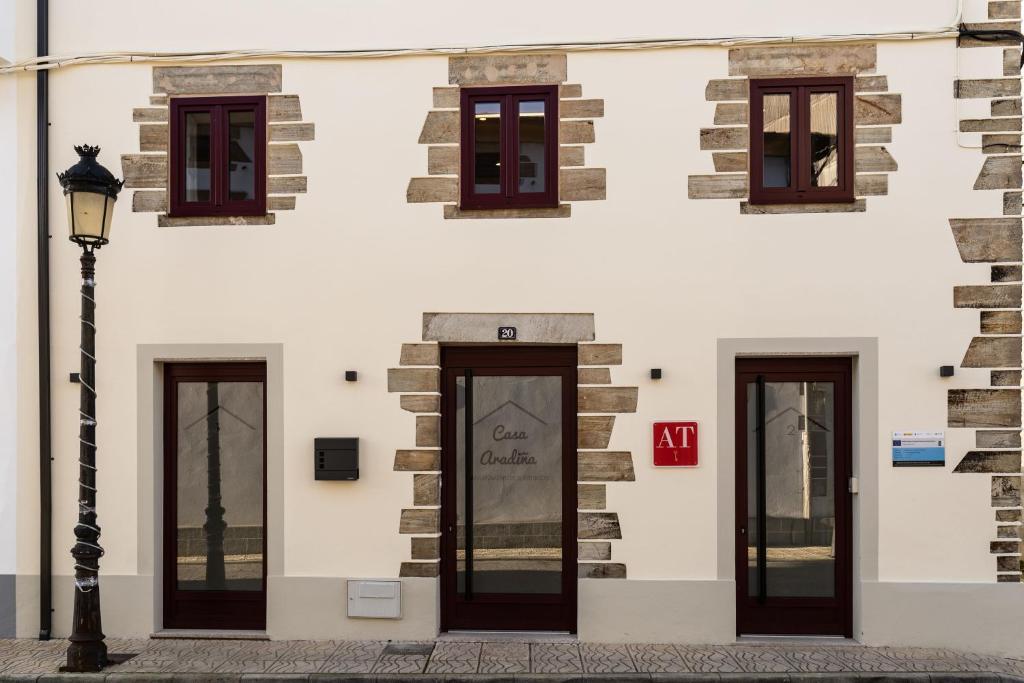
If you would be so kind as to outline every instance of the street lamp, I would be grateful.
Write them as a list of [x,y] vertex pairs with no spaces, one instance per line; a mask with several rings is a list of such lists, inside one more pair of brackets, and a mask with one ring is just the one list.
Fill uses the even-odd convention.
[[74,559],[75,583],[73,626],[64,671],[75,672],[99,671],[109,662],[102,632],[98,575],[100,558],[104,552],[100,545],[96,511],[95,316],[94,250],[108,243],[115,200],[124,183],[96,161],[100,148],[84,145],[74,147],[81,159],[58,177],[65,196],[71,241],[82,247],[81,265],[82,283],[81,294],[80,440],[78,520],[74,532],[76,541],[70,553]]

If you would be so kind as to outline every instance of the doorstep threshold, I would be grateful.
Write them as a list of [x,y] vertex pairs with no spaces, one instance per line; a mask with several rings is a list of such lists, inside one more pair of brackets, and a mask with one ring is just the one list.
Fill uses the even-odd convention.
[[736,645],[802,645],[825,646],[863,646],[860,642],[854,639],[840,636],[798,635],[789,635],[752,634],[737,636]]
[[578,643],[578,635],[567,632],[551,631],[510,631],[488,630],[453,630],[440,633],[437,637],[438,641],[496,642],[514,642],[529,643],[538,642],[561,643]]
[[271,637],[264,631],[237,630],[198,629],[164,629],[150,634],[150,639],[179,639],[202,640],[234,640],[269,641]]

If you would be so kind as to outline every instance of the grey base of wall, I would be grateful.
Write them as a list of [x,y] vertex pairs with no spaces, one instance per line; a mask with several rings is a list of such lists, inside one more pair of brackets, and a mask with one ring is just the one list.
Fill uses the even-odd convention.
[[[856,640],[868,646],[929,647],[1020,658],[1024,656],[1024,593],[1018,584],[980,583],[861,582],[855,585],[854,622]],[[579,584],[579,641],[613,643],[668,642],[690,644],[729,644],[735,642],[735,584],[730,580],[685,581],[580,579]],[[271,577],[268,582],[268,634],[272,639],[363,640],[434,640],[439,630],[439,588],[437,578],[402,579],[402,619],[358,619],[346,617],[346,577]],[[158,593],[152,576],[102,575],[104,632],[110,637],[147,638],[157,627]],[[38,634],[38,576],[20,575],[14,584],[17,596],[17,638],[35,638]],[[54,639],[67,637],[71,621],[73,582],[71,576],[54,576]],[[11,585],[4,576],[0,588]]]
[[476,674],[460,674],[454,675],[432,674],[379,675],[375,674],[230,674],[217,673],[207,675],[197,674],[172,675],[156,673],[118,674],[52,674],[43,676],[27,675],[0,675],[0,682],[35,683],[80,683],[84,680],[92,681],[145,682],[150,681],[216,683],[254,683],[258,681],[278,683],[291,682],[347,683],[403,680],[436,683],[447,681],[464,681],[472,683],[513,683],[517,681],[548,681],[590,683],[631,683],[649,681],[661,683],[682,683],[766,681],[776,682],[823,681],[882,681],[886,683],[963,683],[983,681],[987,683],[1003,682],[1024,683],[1024,678],[1011,675],[961,672],[933,674],[923,673],[872,673],[868,674],[826,673],[788,674],[784,673],[700,674],[522,674],[518,675]]

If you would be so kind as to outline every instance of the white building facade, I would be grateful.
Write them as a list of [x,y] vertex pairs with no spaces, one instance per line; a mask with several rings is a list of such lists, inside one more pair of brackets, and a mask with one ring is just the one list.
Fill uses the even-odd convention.
[[[78,348],[78,249],[65,241],[65,212],[55,174],[75,162],[75,144],[99,145],[99,161],[124,180],[110,244],[97,251],[98,507],[105,634],[140,637],[166,628],[263,630],[272,638],[424,639],[455,630],[566,631],[586,641],[720,643],[758,634],[847,636],[869,644],[938,646],[1023,655],[1024,589],[1021,585],[1021,43],[1011,36],[960,35],[961,28],[1020,31],[1020,2],[868,1],[829,10],[806,0],[770,4],[733,0],[702,8],[645,0],[626,14],[582,2],[528,3],[500,22],[468,1],[362,3],[138,3],[50,1],[48,73],[54,636],[67,634],[74,583],[70,556],[77,510]],[[5,4],[0,39],[13,66],[0,75],[3,213],[0,324],[0,632],[33,638],[41,628],[39,333],[37,276],[35,6],[19,0]]]

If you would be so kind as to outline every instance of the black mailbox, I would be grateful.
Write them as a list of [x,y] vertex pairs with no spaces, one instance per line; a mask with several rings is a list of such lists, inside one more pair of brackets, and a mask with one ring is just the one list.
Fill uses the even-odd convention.
[[359,479],[358,452],[358,438],[315,438],[314,451],[314,471],[316,480],[355,480]]

